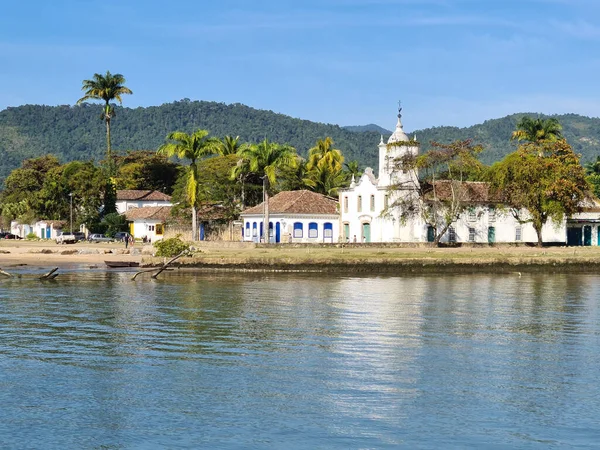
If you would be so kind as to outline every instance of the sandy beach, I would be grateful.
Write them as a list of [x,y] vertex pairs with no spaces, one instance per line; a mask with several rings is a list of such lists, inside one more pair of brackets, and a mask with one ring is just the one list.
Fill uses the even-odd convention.
[[6,269],[11,267],[24,265],[38,267],[68,267],[84,265],[93,266],[103,266],[105,261],[120,261],[141,262],[142,245],[136,245],[132,248],[130,247],[126,250],[123,243],[101,243],[95,244],[84,242],[66,245],[58,245],[53,241],[26,241],[0,240],[0,268]]

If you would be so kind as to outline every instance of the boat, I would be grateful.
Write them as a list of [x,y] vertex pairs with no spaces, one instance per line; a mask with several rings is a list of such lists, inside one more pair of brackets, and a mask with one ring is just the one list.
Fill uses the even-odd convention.
[[139,262],[127,261],[104,261],[106,265],[110,268],[116,268],[135,267],[139,267],[140,263]]

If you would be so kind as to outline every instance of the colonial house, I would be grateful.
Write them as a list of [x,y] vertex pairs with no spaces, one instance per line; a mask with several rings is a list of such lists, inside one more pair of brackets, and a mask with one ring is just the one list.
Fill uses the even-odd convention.
[[130,224],[130,234],[136,238],[145,238],[152,242],[163,239],[164,234],[165,224],[171,213],[171,206],[148,206],[146,207],[137,207],[131,208],[124,213],[125,217]]
[[116,208],[118,213],[122,214],[134,208],[152,207],[167,206],[172,206],[171,200],[171,196],[165,194],[161,192],[153,190],[117,190]]
[[[337,200],[323,195],[306,190],[297,191],[283,191],[269,199],[269,239],[271,243],[337,243],[339,239],[339,216]],[[252,242],[260,242],[263,235],[264,212],[264,202],[258,205],[243,211],[241,215],[243,232],[243,241]]]
[[[399,200],[420,195],[418,191],[419,181],[416,172],[398,170],[393,161],[403,157],[419,155],[419,144],[404,133],[400,112],[395,130],[386,143],[382,137],[378,146],[379,156],[378,179],[371,168],[367,168],[359,180],[353,179],[348,189],[341,190],[339,195],[340,209],[340,232],[342,240],[364,242],[404,242],[409,243],[434,242],[434,230],[416,213],[408,221],[394,205],[403,204]],[[449,243],[537,243],[537,235],[531,223],[520,224],[510,212],[498,207],[498,202],[489,196],[487,183],[468,182],[460,184],[465,196],[463,200],[469,206],[450,226],[439,242]],[[576,245],[600,245],[600,206],[591,200],[583,212],[557,224],[550,221],[543,227],[542,234],[545,243]],[[440,181],[435,184],[437,198],[446,199],[453,195],[448,182]],[[393,186],[403,186],[403,189],[389,189]]]

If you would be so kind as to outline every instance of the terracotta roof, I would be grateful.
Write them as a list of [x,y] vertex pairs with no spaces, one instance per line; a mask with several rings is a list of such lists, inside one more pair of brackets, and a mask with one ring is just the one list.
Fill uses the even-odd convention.
[[51,226],[56,229],[62,229],[65,225],[66,227],[67,222],[62,220],[39,220],[38,223],[44,223],[49,226]]
[[[499,199],[491,195],[489,184],[484,182],[456,182],[455,188],[459,189],[454,191],[456,196],[457,192],[461,197],[461,201],[471,203],[492,203],[499,202]],[[444,201],[452,199],[452,182],[449,180],[440,180],[435,182],[436,195],[438,199]],[[433,192],[429,189],[425,197],[431,199],[433,196]]]
[[[269,199],[269,214],[338,214],[338,200],[307,190],[300,190],[298,191],[283,191],[274,196]],[[262,214],[263,210],[263,203],[242,211],[242,215],[255,214]]]
[[165,194],[161,192],[153,190],[117,190],[117,201],[121,200],[156,201],[171,201],[171,196]]
[[170,216],[172,206],[156,206],[154,207],[150,207],[134,208],[127,211],[124,214],[127,220],[133,221],[134,220],[141,220],[148,219],[164,221]]

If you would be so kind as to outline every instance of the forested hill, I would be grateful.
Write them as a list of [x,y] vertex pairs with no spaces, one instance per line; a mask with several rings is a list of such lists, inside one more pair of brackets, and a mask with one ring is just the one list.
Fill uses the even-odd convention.
[[[267,138],[271,141],[293,145],[303,156],[320,139],[330,136],[334,140],[336,147],[342,149],[347,160],[359,160],[362,164],[376,166],[377,145],[381,134],[374,132],[354,133],[339,126],[298,119],[269,111],[259,110],[240,104],[227,105],[222,103],[184,100],[155,107],[124,108],[116,107],[116,116],[111,123],[112,149],[117,152],[129,150],[156,149],[165,142],[165,137],[171,132],[177,130],[191,132],[199,128],[206,129],[214,136],[239,135],[242,141],[259,142]],[[106,129],[101,119],[101,105],[55,106],[24,105],[0,111],[0,181],[25,158],[50,153],[57,155],[62,161],[100,159],[104,156],[106,147]]]
[[[330,136],[348,161],[356,159],[363,166],[377,167],[377,147],[381,134],[376,131],[350,131],[361,128],[353,127],[348,128],[298,119],[269,111],[259,110],[240,104],[227,105],[222,103],[183,100],[155,107],[137,108],[116,108],[117,115],[112,122],[113,149],[118,152],[129,150],[156,149],[164,142],[167,134],[176,130],[189,132],[201,128],[209,130],[213,136],[239,135],[242,141],[258,142],[266,138],[272,141],[291,144],[304,156],[318,139]],[[0,183],[12,169],[20,166],[23,159],[50,153],[57,155],[63,161],[101,159],[105,151],[105,127],[100,117],[101,105],[55,106],[24,105],[0,111]],[[509,139],[521,114],[485,122],[468,128],[440,127],[408,132],[409,136],[416,134],[426,152],[430,141],[449,142],[459,139],[473,138],[475,142],[483,144],[485,148],[482,158],[487,163],[500,159],[516,147]],[[584,161],[593,159],[600,154],[600,120],[569,114],[556,117],[564,127],[564,134],[577,151],[583,155]],[[393,115],[389,127],[395,124]]]

